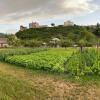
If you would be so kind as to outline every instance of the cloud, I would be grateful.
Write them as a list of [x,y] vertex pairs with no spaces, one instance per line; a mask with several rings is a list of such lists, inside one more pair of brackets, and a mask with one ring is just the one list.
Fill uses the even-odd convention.
[[72,16],[85,14],[93,12],[97,10],[98,8],[98,6],[92,2],[94,0],[0,0],[0,22],[3,23],[3,22],[8,23],[15,22],[15,23],[19,21],[24,21],[30,19],[44,19],[57,18],[67,16]]

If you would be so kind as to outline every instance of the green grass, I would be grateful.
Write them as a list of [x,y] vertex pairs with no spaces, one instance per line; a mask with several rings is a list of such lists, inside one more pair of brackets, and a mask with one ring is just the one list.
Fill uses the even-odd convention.
[[[2,67],[8,68],[7,72],[6,72],[2,70],[4,69],[0,70],[0,100],[40,100],[40,96],[41,98],[41,100],[43,100],[44,96],[45,98],[46,93],[40,90],[39,89],[39,88],[34,86],[34,84],[32,85],[27,81],[21,78],[18,77],[21,75],[16,74],[19,76],[15,76],[14,73],[10,74],[9,72],[11,72],[11,70],[14,71],[19,71],[16,69],[10,69],[9,65],[4,64],[0,64],[0,67],[4,68]],[[23,73],[24,72],[20,73],[23,74]]]
[[[80,80],[75,80],[75,78],[71,76],[63,74],[53,73],[37,70],[34,71],[19,67],[8,64],[2,63],[0,63],[0,100],[50,100],[47,98],[53,98],[51,99],[57,100],[57,98],[62,98],[62,100],[69,100],[67,99],[78,100],[79,98],[83,98],[81,99],[85,100],[84,97],[84,96],[90,100],[91,96],[94,100],[95,97],[99,98],[96,100],[99,100],[100,98],[100,77],[96,76],[92,77],[93,76],[85,77],[80,77]],[[92,93],[96,92],[95,93],[95,94]]]
[[25,82],[21,80],[16,79],[15,77],[6,75],[2,73],[0,73],[0,100],[11,100],[18,99],[16,100],[24,98],[26,100],[33,98],[34,93],[35,95],[35,90],[33,88],[32,89],[30,85]]

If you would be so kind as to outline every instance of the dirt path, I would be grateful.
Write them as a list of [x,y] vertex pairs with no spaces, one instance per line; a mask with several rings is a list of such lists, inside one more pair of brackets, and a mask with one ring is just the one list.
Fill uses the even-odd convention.
[[[39,73],[31,72],[31,71],[20,68],[17,68],[14,66],[2,63],[0,63],[0,73],[3,73],[4,75],[13,77],[28,84],[29,86],[30,87],[34,89],[36,94],[37,95],[41,97],[37,98],[37,100],[100,100],[100,88],[97,88],[95,85],[94,87],[88,86],[89,87],[80,86],[80,85],[69,82],[65,82],[63,79],[61,80],[57,78],[55,78],[51,76]],[[30,94],[30,99],[27,100],[36,100],[32,98]],[[24,98],[24,96],[21,100],[24,100],[26,99],[22,99]],[[35,95],[34,98],[36,98]],[[17,98],[16,100],[18,100]]]

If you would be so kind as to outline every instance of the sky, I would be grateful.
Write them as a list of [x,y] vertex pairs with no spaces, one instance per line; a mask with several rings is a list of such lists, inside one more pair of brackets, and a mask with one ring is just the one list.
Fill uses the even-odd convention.
[[18,31],[21,24],[22,25],[27,26],[28,28],[28,24],[33,21],[33,22],[36,21],[40,23],[42,26],[42,24],[45,25],[45,24],[50,25],[51,23],[55,23],[57,25],[65,23],[63,22],[69,20],[70,20],[74,22],[75,24],[82,25],[93,25],[97,23],[98,21],[100,24],[100,0],[0,0],[0,32],[7,33],[14,33]]

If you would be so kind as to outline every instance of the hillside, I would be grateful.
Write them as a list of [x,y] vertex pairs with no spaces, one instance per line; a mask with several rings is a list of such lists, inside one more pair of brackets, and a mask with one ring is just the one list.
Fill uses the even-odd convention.
[[[25,45],[23,46],[35,47],[37,46],[38,47],[42,46],[43,43],[46,43],[46,45],[50,46],[54,46],[56,45],[56,47],[58,43],[59,44],[59,46],[63,47],[67,47],[72,46],[75,44],[79,45],[80,43],[80,41],[84,41],[84,42],[86,46],[91,46],[95,44],[93,43],[97,43],[97,39],[95,38],[100,37],[100,27],[96,27],[80,26],[75,25],[73,26],[69,26],[65,27],[61,26],[57,27],[53,27],[41,28],[29,29],[22,31],[17,32],[16,35],[22,42],[21,44]],[[55,38],[61,39],[60,40],[60,42],[59,43],[57,41],[56,44],[53,44],[54,42],[51,41]]]
[[20,31],[16,33],[16,36],[21,39],[36,39],[43,40],[47,41],[54,37],[61,38],[66,38],[71,36],[68,35],[72,35],[74,38],[71,37],[74,41],[75,39],[75,38],[82,37],[80,35],[84,32],[91,32],[91,29],[89,29],[79,26],[70,26],[68,27],[54,27],[40,28],[32,29],[28,29],[24,31]]

